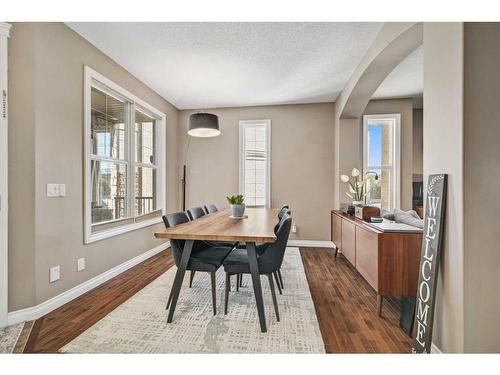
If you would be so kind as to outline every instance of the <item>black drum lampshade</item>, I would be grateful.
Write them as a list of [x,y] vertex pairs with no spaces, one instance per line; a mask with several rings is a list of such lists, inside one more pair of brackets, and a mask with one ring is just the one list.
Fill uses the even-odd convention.
[[196,137],[214,137],[220,135],[221,133],[219,126],[218,116],[208,113],[196,113],[191,115],[190,115],[188,123],[188,135]]

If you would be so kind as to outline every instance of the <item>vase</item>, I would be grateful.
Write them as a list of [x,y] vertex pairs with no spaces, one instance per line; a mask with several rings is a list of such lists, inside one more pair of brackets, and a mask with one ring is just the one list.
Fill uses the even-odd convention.
[[352,203],[355,206],[362,206],[364,205],[364,201],[360,200],[361,201],[357,201],[353,200]]
[[240,218],[243,217],[245,209],[245,204],[231,204],[230,206],[231,208],[232,216],[236,218]]

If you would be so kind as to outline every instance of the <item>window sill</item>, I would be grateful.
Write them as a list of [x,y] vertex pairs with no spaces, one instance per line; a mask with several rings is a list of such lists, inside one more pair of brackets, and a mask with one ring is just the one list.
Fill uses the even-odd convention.
[[162,222],[162,216],[156,217],[149,220],[146,220],[109,229],[97,232],[86,236],[85,240],[85,244],[88,244],[116,236],[133,231],[139,229],[154,225]]

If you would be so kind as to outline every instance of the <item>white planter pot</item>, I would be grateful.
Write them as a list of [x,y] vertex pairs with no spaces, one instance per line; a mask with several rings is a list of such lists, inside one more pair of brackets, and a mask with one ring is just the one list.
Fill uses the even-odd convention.
[[352,204],[355,206],[362,206],[364,205],[364,201],[360,200],[362,201],[354,201],[353,199]]
[[245,209],[245,204],[237,205],[230,204],[232,215],[234,217],[243,217]]

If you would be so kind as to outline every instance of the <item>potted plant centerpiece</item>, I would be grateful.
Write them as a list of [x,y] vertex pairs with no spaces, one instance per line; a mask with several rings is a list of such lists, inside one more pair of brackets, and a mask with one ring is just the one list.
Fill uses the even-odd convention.
[[234,195],[230,197],[228,195],[226,198],[231,207],[232,217],[237,218],[242,218],[244,214],[245,210],[244,198],[243,195],[239,194],[240,195]]
[[341,175],[340,178],[342,182],[349,184],[349,191],[345,194],[352,199],[352,204],[355,206],[364,205],[366,197],[370,191],[367,187],[368,181],[374,177],[370,175],[372,174],[367,174],[363,177],[360,176],[360,172],[357,168],[353,168],[351,172],[351,178],[347,175]]

